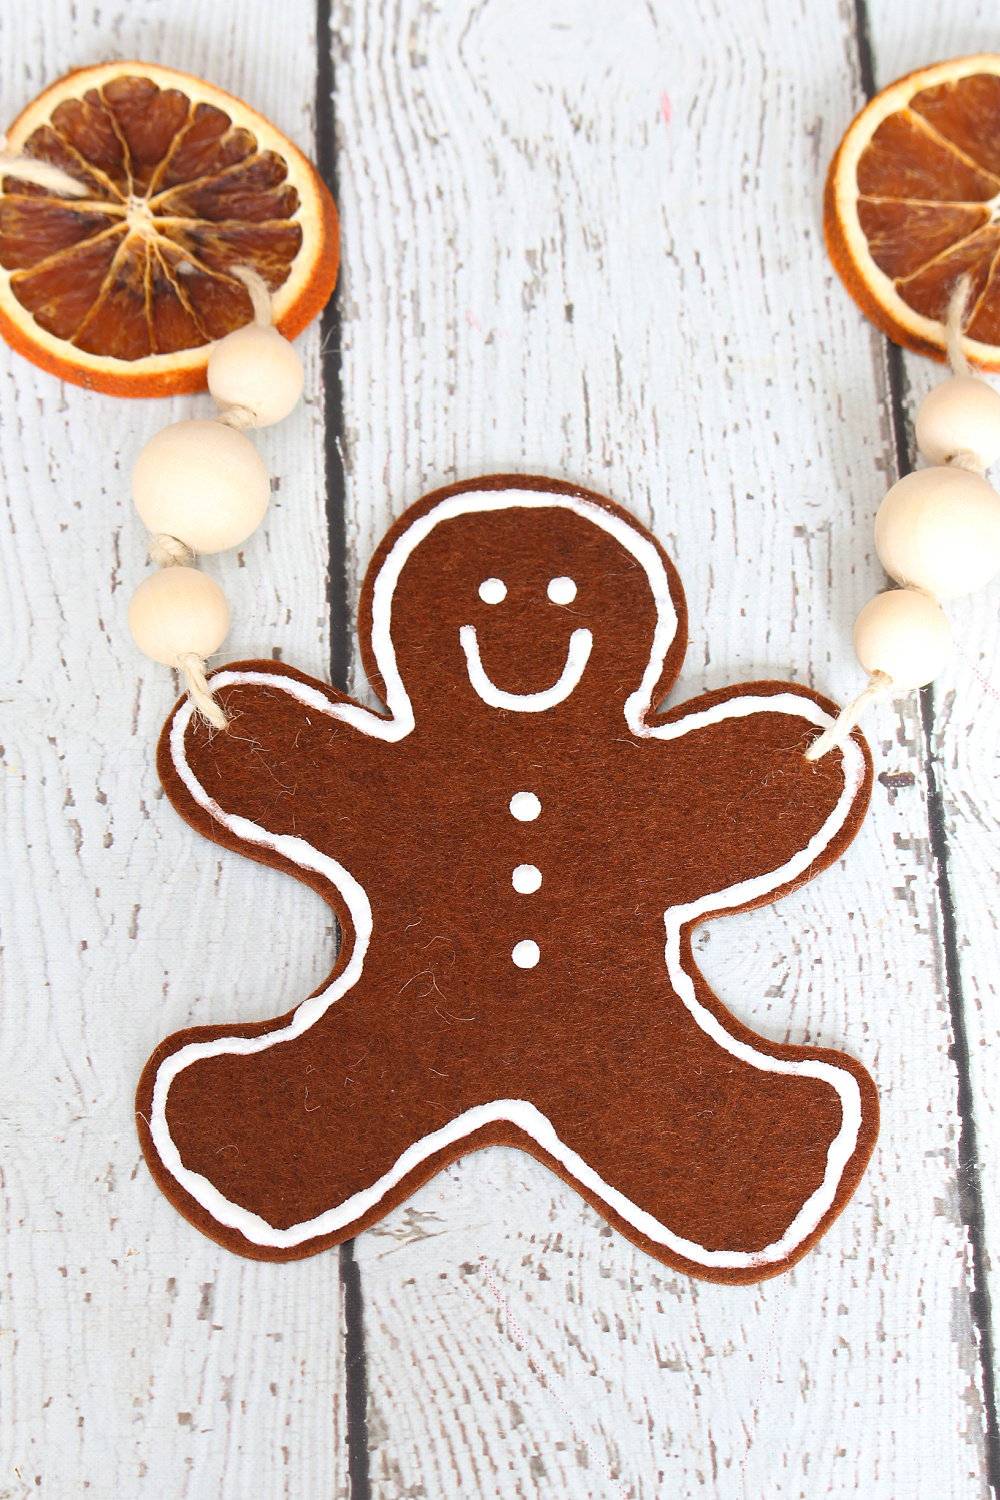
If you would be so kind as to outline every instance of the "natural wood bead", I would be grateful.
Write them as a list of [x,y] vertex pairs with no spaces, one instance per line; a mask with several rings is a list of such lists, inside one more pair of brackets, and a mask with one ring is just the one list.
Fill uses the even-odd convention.
[[960,454],[970,455],[976,468],[984,470],[990,467],[1000,455],[1000,394],[984,381],[974,376],[965,375],[952,378],[935,387],[922,402],[917,412],[915,428],[918,447],[931,464],[944,465]]
[[128,615],[129,627],[139,649],[154,660],[167,665],[175,665],[179,654],[191,651],[204,660],[217,650],[228,632],[230,620],[229,608],[223,592],[216,582],[197,569],[188,567],[170,567],[150,574],[139,584],[130,601]]
[[911,585],[944,600],[965,595],[987,583],[1000,569],[1000,495],[980,476],[962,469],[937,467],[908,474],[888,491],[875,518],[875,546],[888,575],[903,585]]
[[140,451],[132,473],[132,493],[138,512],[152,534],[165,533],[182,541],[195,553],[216,553],[241,543],[258,527],[266,512],[271,488],[267,467],[251,440],[218,420],[196,419],[171,424],[153,437]]
[[207,376],[209,390],[221,409],[241,407],[252,413],[251,427],[263,427],[280,421],[290,413],[300,397],[303,385],[303,366],[297,351],[274,327],[249,324],[227,335],[214,345],[209,358]]
[[895,589],[878,595],[865,606],[857,617],[853,634],[853,644],[858,661],[867,673],[882,671],[892,679],[893,687],[901,691],[923,686],[933,680],[948,662],[952,649],[952,634],[950,626],[940,606],[925,594],[909,589]]

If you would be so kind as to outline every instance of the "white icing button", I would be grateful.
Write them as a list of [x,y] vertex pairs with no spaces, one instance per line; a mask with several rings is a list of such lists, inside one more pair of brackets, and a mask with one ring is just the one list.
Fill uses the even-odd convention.
[[540,951],[537,943],[531,940],[522,940],[515,945],[511,955],[513,961],[518,968],[527,969],[536,966],[540,957]]
[[565,576],[561,576],[552,579],[548,584],[547,593],[549,600],[555,604],[566,605],[570,603],[575,599],[577,592],[577,587],[573,579]]
[[510,813],[519,821],[526,822],[535,820],[541,812],[541,803],[537,796],[530,792],[517,792],[511,799],[509,805]]
[[478,592],[482,601],[488,604],[498,604],[506,597],[507,589],[502,580],[490,577],[480,584]]
[[540,870],[532,864],[522,864],[515,868],[512,875],[512,886],[518,893],[527,894],[533,893],[539,889],[542,882],[542,876]]

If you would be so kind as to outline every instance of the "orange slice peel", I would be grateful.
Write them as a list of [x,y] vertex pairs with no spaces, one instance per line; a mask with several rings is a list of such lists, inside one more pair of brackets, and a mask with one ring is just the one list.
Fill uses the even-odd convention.
[[117,395],[148,397],[203,390],[211,342],[253,320],[252,300],[234,268],[249,266],[263,278],[271,293],[275,325],[293,339],[324,306],[336,281],[339,253],[337,215],[329,192],[307,158],[260,114],[224,91],[177,71],[139,62],[119,62],[78,70],[57,81],[27,107],[7,131],[6,150],[26,161],[45,161],[69,174],[85,191],[71,195],[6,172],[0,156],[0,335],[35,364],[72,383]]
[[851,295],[876,326],[898,344],[943,362],[947,354],[947,310],[957,283],[966,274],[971,284],[961,346],[969,360],[983,370],[1000,370],[1000,55],[980,54],[930,66],[905,76],[878,94],[855,119],[845,135],[829,168],[824,199],[824,229],[830,257]]

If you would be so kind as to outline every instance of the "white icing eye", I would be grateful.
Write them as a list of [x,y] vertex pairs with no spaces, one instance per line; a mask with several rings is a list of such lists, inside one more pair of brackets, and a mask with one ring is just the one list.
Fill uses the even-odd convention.
[[532,968],[538,964],[540,956],[538,944],[531,940],[522,940],[515,945],[511,955],[514,964],[520,968],[525,969]]
[[506,585],[500,579],[491,577],[486,579],[480,584],[478,592],[482,601],[488,604],[497,604],[503,601],[507,593]]
[[577,592],[577,587],[573,579],[565,576],[561,576],[552,579],[548,585],[547,594],[550,601],[559,605],[567,605],[575,599]]
[[517,793],[510,799],[509,808],[515,819],[523,822],[534,821],[541,813],[541,802],[534,793],[521,791]]

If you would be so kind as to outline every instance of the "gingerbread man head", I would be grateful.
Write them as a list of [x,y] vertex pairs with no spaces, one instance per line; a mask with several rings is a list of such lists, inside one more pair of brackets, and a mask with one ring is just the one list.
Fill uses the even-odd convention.
[[666,712],[657,711],[684,654],[685,610],[678,577],[653,538],[610,500],[553,481],[504,475],[432,494],[401,517],[378,550],[362,592],[360,622],[366,668],[388,711],[381,715],[277,663],[244,663],[214,676],[231,728],[213,737],[179,704],[160,739],[160,776],[182,816],[212,840],[284,869],[320,890],[340,916],[345,941],[329,981],[287,1017],[186,1031],[166,1040],[148,1062],[139,1091],[140,1134],[153,1175],[185,1215],[212,1237],[248,1255],[282,1260],[316,1252],[374,1222],[447,1162],[488,1143],[518,1144],[570,1182],[619,1229],[661,1261],[716,1280],[753,1281],[792,1265],[833,1221],[857,1183],[875,1141],[878,1098],[862,1065],[834,1052],[764,1042],[730,1016],[696,969],[689,934],[707,916],[772,901],[838,857],[858,827],[871,785],[870,761],[860,736],[814,765],[802,753],[832,708],[807,690],[772,682],[723,689]]
[[429,713],[469,722],[470,731],[497,713],[585,717],[590,726],[623,718],[634,724],[671,686],[686,646],[686,610],[677,572],[652,538],[638,530],[628,514],[567,485],[549,481],[543,491],[506,479],[435,495],[413,507],[378,548],[362,597],[359,623],[367,671],[399,724],[408,722],[407,698],[417,718]]

